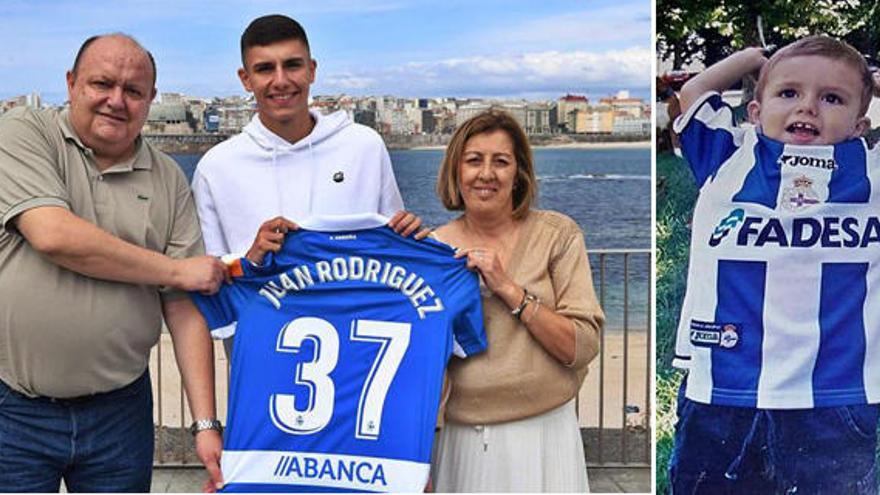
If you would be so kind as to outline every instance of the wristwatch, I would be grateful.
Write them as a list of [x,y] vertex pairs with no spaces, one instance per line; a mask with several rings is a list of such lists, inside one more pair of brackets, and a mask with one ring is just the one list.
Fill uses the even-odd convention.
[[220,421],[216,419],[198,419],[191,424],[189,428],[190,433],[194,436],[198,433],[205,430],[215,430],[222,433],[222,425]]

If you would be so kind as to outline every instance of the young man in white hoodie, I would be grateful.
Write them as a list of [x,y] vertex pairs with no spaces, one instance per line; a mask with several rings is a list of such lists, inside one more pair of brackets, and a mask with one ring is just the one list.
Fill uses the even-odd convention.
[[268,15],[253,20],[241,37],[242,68],[237,71],[242,84],[256,99],[258,112],[242,132],[208,151],[198,163],[192,185],[208,254],[243,256],[259,263],[266,251],[279,250],[285,232],[296,227],[294,222],[316,215],[343,215],[377,213],[391,218],[390,226],[403,235],[409,236],[421,226],[421,220],[405,212],[388,153],[380,136],[370,128],[353,122],[343,111],[323,116],[308,109],[309,88],[315,79],[317,63],[311,56],[306,33],[297,21],[282,15]]

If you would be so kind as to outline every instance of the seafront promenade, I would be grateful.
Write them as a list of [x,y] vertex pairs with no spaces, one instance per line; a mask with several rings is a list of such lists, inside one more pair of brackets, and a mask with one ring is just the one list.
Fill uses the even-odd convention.
[[[530,144],[534,147],[559,148],[577,148],[584,149],[609,148],[650,147],[650,136],[638,134],[629,136],[558,134],[537,134],[529,135]],[[203,133],[199,134],[145,134],[145,138],[162,151],[169,154],[202,154],[215,145],[229,138],[232,134],[216,133]],[[416,134],[412,135],[382,135],[388,150],[417,149],[445,149],[452,134]]]

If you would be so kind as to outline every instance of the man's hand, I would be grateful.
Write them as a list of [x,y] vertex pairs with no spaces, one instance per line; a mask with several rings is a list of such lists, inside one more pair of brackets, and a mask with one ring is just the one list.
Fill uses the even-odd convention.
[[405,237],[408,237],[418,230],[414,238],[420,240],[426,237],[430,234],[430,230],[426,228],[419,230],[422,225],[421,219],[413,213],[402,210],[396,213],[390,220],[388,224],[395,232]]
[[196,454],[204,466],[209,476],[202,488],[204,493],[212,493],[222,488],[224,483],[220,466],[220,461],[222,449],[222,439],[220,433],[215,430],[204,430],[196,433],[195,440]]
[[198,291],[207,295],[217,292],[221,283],[228,279],[227,266],[218,259],[210,256],[200,256],[184,259],[174,260],[173,286],[179,289],[189,291]]
[[263,223],[258,230],[256,237],[251,247],[246,254],[246,258],[253,263],[257,265],[261,265],[266,253],[270,251],[276,253],[280,251],[285,236],[288,231],[298,230],[299,226],[295,223],[285,218],[278,216]]

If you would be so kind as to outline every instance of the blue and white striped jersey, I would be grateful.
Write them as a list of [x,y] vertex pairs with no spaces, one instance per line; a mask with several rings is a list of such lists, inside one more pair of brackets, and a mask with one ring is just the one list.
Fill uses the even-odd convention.
[[211,329],[238,322],[232,359],[227,426],[221,463],[227,491],[321,491],[422,492],[426,484],[444,370],[451,353],[466,356],[484,351],[486,343],[477,275],[466,269],[466,259],[454,259],[451,247],[429,239],[418,241],[400,236],[384,225],[388,219],[370,215],[331,223],[326,220],[300,223],[305,229],[289,233],[279,254],[269,255],[261,268],[242,261],[240,276],[213,296],[193,296]]
[[825,146],[798,146],[776,142],[748,127],[735,126],[731,108],[714,92],[701,97],[676,123],[685,156],[701,190],[694,210],[688,283],[677,334],[675,366],[689,369],[686,397],[704,403],[773,409],[807,408],[880,402],[880,163],[877,149],[868,150],[862,138]]

